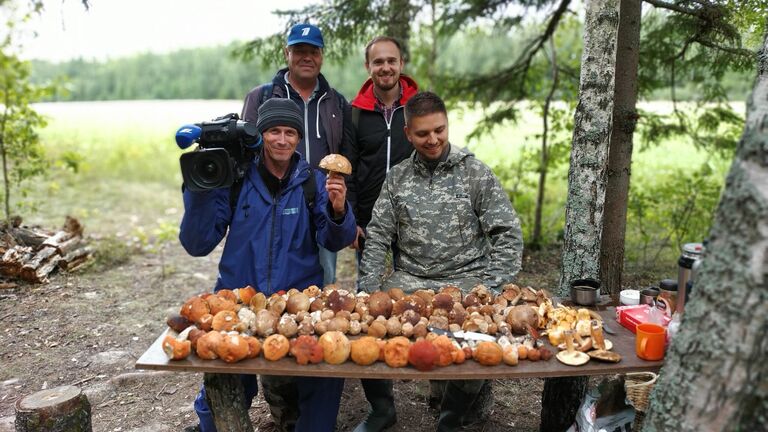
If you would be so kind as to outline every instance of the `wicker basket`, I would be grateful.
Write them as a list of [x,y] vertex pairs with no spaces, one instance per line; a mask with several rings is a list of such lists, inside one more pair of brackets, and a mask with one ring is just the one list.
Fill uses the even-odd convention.
[[637,411],[647,412],[649,395],[657,378],[656,374],[652,372],[635,372],[635,373],[626,373],[625,386],[627,397],[630,401]]
[[627,397],[636,410],[632,430],[637,431],[642,430],[645,414],[648,408],[648,402],[651,391],[658,376],[652,372],[637,372],[635,373],[627,373],[625,380],[625,389]]

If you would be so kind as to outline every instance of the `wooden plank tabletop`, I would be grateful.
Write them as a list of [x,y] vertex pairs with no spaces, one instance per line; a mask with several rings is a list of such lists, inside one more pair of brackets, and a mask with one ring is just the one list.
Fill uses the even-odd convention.
[[[469,360],[463,364],[439,368],[426,372],[421,372],[411,367],[391,368],[381,361],[369,366],[356,365],[351,360],[341,365],[320,364],[299,366],[291,356],[277,361],[269,361],[261,357],[229,364],[219,360],[201,360],[193,354],[186,359],[179,361],[169,361],[161,348],[162,341],[169,330],[164,331],[135,364],[136,369],[164,370],[182,372],[231,373],[294,376],[314,376],[356,378],[419,379],[480,379],[548,377],[598,375],[646,371],[657,371],[662,365],[664,361],[644,361],[635,355],[635,335],[615,321],[615,309],[611,307],[599,312],[608,326],[615,331],[615,335],[605,334],[606,338],[612,341],[614,345],[613,350],[622,356],[621,362],[614,364],[592,360],[585,365],[577,367],[568,366],[557,361],[554,357],[548,361],[532,362],[528,360],[521,360],[517,366],[508,366],[503,364],[495,366],[483,366],[473,360]],[[546,342],[544,343],[554,352],[558,352]]]

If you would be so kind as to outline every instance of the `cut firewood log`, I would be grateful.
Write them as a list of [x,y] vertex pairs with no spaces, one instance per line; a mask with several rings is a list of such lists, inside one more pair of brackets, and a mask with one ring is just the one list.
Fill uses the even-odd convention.
[[16,246],[7,250],[0,261],[0,274],[7,276],[17,277],[21,271],[24,262],[28,261],[33,255],[32,247]]
[[36,283],[47,283],[48,281],[47,277],[58,265],[62,258],[61,256],[56,254],[51,256],[48,260],[40,264],[40,266],[36,268],[22,267],[20,275],[22,279]]
[[62,256],[65,256],[79,248],[83,240],[81,236],[77,235],[73,235],[73,236],[57,245],[57,248]]
[[42,230],[25,227],[11,228],[8,232],[15,240],[18,244],[35,248],[38,248],[46,239],[50,237],[52,233]]
[[57,432],[92,432],[91,419],[91,409],[89,401],[79,388],[72,386],[63,386],[37,392],[18,400],[15,405],[16,414],[15,423],[16,432],[36,432],[40,431]]
[[42,265],[42,263],[49,259],[52,256],[58,253],[57,248],[50,246],[46,246],[41,249],[30,259],[23,263],[22,267],[22,271],[33,271]]
[[58,264],[61,269],[67,271],[72,271],[86,262],[87,260],[93,252],[93,248],[89,246],[85,246],[75,250],[62,257]]
[[54,247],[58,247],[63,242],[71,238],[73,234],[65,231],[59,231],[44,240],[40,247],[43,248],[49,246]]

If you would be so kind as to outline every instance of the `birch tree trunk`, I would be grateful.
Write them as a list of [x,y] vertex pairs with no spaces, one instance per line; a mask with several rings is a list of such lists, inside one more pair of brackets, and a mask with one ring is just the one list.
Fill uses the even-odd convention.
[[624,261],[624,254],[626,223],[633,145],[633,136],[637,119],[636,107],[641,15],[641,0],[621,0],[616,52],[617,56],[616,68],[612,131],[610,141],[605,197],[605,205],[601,241],[600,278],[603,290],[618,299],[621,288]]
[[[581,63],[579,102],[576,110],[569,173],[565,239],[562,257],[562,269],[559,291],[561,295],[568,292],[569,281],[579,278],[590,278],[599,279],[602,223],[605,198],[605,177],[608,161],[608,152],[611,134],[616,60],[616,42],[619,23],[619,0],[587,0],[584,30],[584,45]],[[545,380],[542,405],[540,430],[550,432],[564,431],[572,424],[579,405],[585,393],[587,377],[570,377]]]
[[600,249],[606,185],[606,174],[612,126],[616,57],[616,43],[619,18],[619,0],[596,0],[587,2],[584,32],[584,46],[581,64],[579,103],[576,109],[569,171],[565,234],[562,258],[562,270],[558,293],[563,294],[568,292],[569,280],[585,278],[600,279]]
[[764,430],[768,424],[768,293],[768,47],[768,31],[758,58],[758,74],[748,106],[744,133],[726,181],[726,187],[720,202],[691,300],[686,307],[680,331],[675,337],[668,351],[663,369],[653,392],[644,431],[751,431]]

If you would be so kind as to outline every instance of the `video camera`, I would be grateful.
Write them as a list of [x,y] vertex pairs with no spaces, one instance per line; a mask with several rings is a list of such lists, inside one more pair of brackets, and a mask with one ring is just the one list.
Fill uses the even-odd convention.
[[182,149],[186,149],[197,141],[198,145],[196,150],[181,155],[180,160],[181,171],[186,188],[192,191],[202,191],[227,187],[231,186],[234,182],[244,176],[253,155],[253,148],[258,141],[259,135],[255,124],[240,120],[237,114],[232,113],[217,118],[211,121],[182,126],[176,133],[176,143]]

